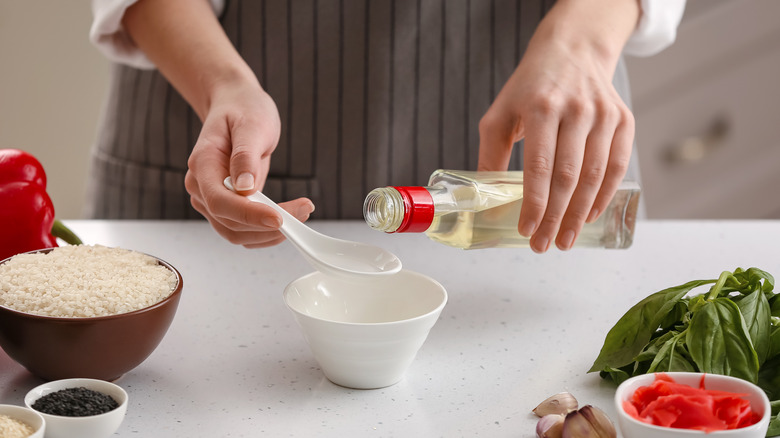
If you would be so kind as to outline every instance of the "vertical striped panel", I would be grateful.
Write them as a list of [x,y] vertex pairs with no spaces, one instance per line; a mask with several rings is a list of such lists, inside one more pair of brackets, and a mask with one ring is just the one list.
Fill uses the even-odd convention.
[[364,161],[365,138],[363,133],[365,112],[364,103],[365,84],[366,0],[347,0],[350,7],[341,7],[342,30],[340,40],[341,52],[340,107],[339,111],[340,139],[339,165],[342,170],[338,175],[341,197],[339,217],[355,216],[352,210],[356,204],[361,204],[365,195],[362,190],[363,182],[363,173],[361,168]]
[[168,90],[170,86],[159,74],[154,74],[149,89],[149,96],[147,100],[149,105],[146,115],[144,142],[144,156],[146,159],[145,164],[163,168],[167,168],[169,165],[167,158],[166,149],[170,146],[166,142],[164,124],[159,122],[165,118],[166,101],[169,95]]
[[291,163],[291,174],[296,177],[310,177],[314,174],[313,152],[313,135],[312,124],[314,105],[314,59],[313,55],[314,27],[314,0],[297,0],[292,2],[292,9],[288,26],[291,31],[291,42],[289,46],[291,53],[288,58],[294,67],[290,72],[291,99],[288,131],[289,135],[288,144],[290,149]]
[[289,130],[295,128],[290,126],[290,87],[289,83],[290,77],[288,39],[288,22],[287,18],[288,10],[288,2],[283,0],[267,0],[265,8],[266,15],[262,17],[263,23],[268,35],[273,35],[272,39],[265,42],[267,62],[265,69],[266,73],[264,87],[269,94],[274,97],[281,121],[281,135],[278,146],[278,150],[274,153],[270,171],[271,174],[289,175],[291,167],[290,158],[286,151],[288,150]]
[[443,85],[443,99],[442,110],[443,118],[442,137],[440,141],[441,153],[440,167],[452,169],[464,169],[468,146],[466,133],[468,129],[465,119],[467,112],[468,66],[466,59],[468,46],[467,38],[468,32],[468,0],[446,0],[443,5],[443,9],[445,32],[445,43]]
[[392,141],[390,145],[392,152],[390,164],[390,175],[394,185],[414,185],[414,179],[413,169],[416,164],[414,125],[415,121],[414,117],[416,100],[415,91],[417,87],[415,83],[418,32],[417,25],[417,0],[396,0],[393,18],[394,27],[393,32],[392,83],[392,123],[390,127],[392,135]]
[[523,46],[526,46],[536,28],[537,22],[543,17],[544,11],[544,0],[519,0],[519,17],[522,21],[522,24],[520,28],[520,39],[524,42]]
[[317,213],[330,218],[338,217],[339,188],[334,180],[339,171],[338,151],[339,102],[340,52],[339,47],[340,5],[339,0],[316,0],[317,5],[316,24],[317,32],[315,37],[317,56],[315,85],[317,104],[316,110],[317,114],[315,143],[317,150],[316,163],[316,172],[323,184],[321,195],[321,202],[317,207]]
[[[265,18],[264,9],[266,0],[240,1],[234,1],[232,0],[227,2],[227,6],[223,20],[226,19],[231,9],[236,9],[232,6],[241,2],[241,9],[242,13],[238,18],[242,31],[240,48],[240,52],[250,65],[260,81],[261,85],[265,87],[265,78],[262,73],[264,67],[262,61],[264,57],[265,41]],[[223,26],[228,27],[228,23],[224,23]],[[233,42],[238,46],[237,41]]]
[[390,70],[391,18],[393,0],[369,0],[367,33],[366,58],[367,63],[364,95],[366,102],[366,112],[364,133],[365,153],[365,163],[363,167],[364,179],[363,192],[368,193],[372,188],[385,186],[391,183],[388,164],[390,131],[389,126],[390,90],[391,74]]
[[[514,71],[519,61],[517,54],[523,46],[519,38],[517,16],[518,16],[516,0],[495,0],[495,6],[492,19],[491,36],[493,51],[493,85],[491,95],[491,101],[495,99],[505,83]],[[510,160],[510,167],[522,156],[518,152],[518,146],[512,149],[512,156]]]
[[469,169],[476,169],[478,161],[478,152],[479,138],[478,125],[481,118],[492,103],[491,88],[494,66],[492,60],[494,53],[491,43],[490,31],[492,22],[491,9],[482,3],[495,0],[471,0],[469,14],[469,56],[467,60],[469,74],[467,86],[468,100],[468,112],[464,121],[468,127],[467,138],[469,152],[464,168]]
[[417,135],[415,139],[417,159],[417,167],[413,176],[415,182],[426,182],[432,170],[439,167],[440,152],[439,147],[440,143],[439,139],[442,115],[440,106],[442,101],[441,72],[444,53],[442,45],[443,20],[442,9],[443,0],[427,0],[420,3],[419,27],[425,31],[419,34],[417,71],[415,75],[418,83],[416,96],[417,120]]
[[188,105],[178,92],[172,89],[167,103],[168,109],[164,121],[167,135],[166,142],[169,146],[169,159],[172,164],[178,168],[185,166],[188,159],[188,140],[187,125],[189,117]]
[[514,71],[519,61],[515,59],[516,54],[521,44],[517,39],[516,4],[516,0],[494,0],[496,5],[492,19],[493,25],[491,29],[491,37],[493,49],[493,56],[494,64],[492,81],[494,86],[491,95],[491,99],[495,98],[503,85]]
[[136,71],[133,87],[133,95],[130,104],[135,111],[132,111],[128,120],[128,127],[129,131],[127,139],[127,157],[134,162],[144,163],[148,162],[147,150],[144,142],[146,137],[145,133],[148,120],[146,114],[150,104],[149,99],[149,95],[154,72],[146,71]]

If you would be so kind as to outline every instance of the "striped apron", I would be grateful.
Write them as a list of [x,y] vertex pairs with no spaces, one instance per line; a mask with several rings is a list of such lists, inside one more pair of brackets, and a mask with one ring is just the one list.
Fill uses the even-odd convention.
[[[425,185],[433,169],[477,169],[479,141],[478,122],[515,68],[539,21],[553,4],[551,0],[228,0],[219,19],[229,38],[277,104],[282,124],[281,138],[273,155],[264,193],[278,202],[306,196],[317,206],[312,218],[329,219],[361,218],[363,198],[372,188],[390,185]],[[158,71],[141,70],[114,64],[109,94],[92,154],[85,217],[112,219],[181,219],[202,217],[191,207],[184,183],[188,157],[202,128],[200,120],[184,100]],[[614,80],[618,92],[630,106],[625,67],[621,59]],[[513,151],[510,169],[522,169],[521,143]]]

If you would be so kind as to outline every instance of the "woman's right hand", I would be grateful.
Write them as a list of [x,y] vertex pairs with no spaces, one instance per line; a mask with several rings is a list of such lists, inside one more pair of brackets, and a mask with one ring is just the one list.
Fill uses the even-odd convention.
[[[230,242],[250,248],[271,246],[285,240],[279,229],[282,222],[281,216],[270,207],[250,201],[243,196],[262,189],[268,173],[271,155],[280,137],[280,119],[275,103],[262,88],[254,74],[227,38],[208,2],[187,0],[152,1],[140,0],[127,9],[123,18],[123,25],[135,43],[188,102],[203,122],[203,127],[189,159],[185,182],[193,207],[205,217],[219,234]],[[279,204],[301,221],[305,221],[315,207],[306,197]],[[230,175],[239,195],[227,189],[222,183]]]
[[[245,196],[263,188],[268,172],[272,153],[278,143],[281,127],[278,111],[272,99],[255,81],[238,78],[217,85],[204,120],[201,132],[188,161],[188,171],[185,178],[185,185],[191,196],[192,206],[206,218],[217,232],[228,241],[250,248],[266,247],[280,243],[285,239],[279,230],[282,223],[282,217],[270,207],[250,201]],[[302,222],[306,220],[314,209],[313,203],[306,197],[278,204]],[[230,175],[238,195],[229,190],[223,185],[223,180]]]

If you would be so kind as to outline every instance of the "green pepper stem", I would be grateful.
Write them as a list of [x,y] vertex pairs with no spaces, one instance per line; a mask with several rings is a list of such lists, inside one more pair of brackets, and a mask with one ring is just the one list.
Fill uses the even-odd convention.
[[69,244],[74,245],[79,245],[84,244],[77,235],[60,221],[55,219],[52,227],[51,234],[55,237],[61,239]]

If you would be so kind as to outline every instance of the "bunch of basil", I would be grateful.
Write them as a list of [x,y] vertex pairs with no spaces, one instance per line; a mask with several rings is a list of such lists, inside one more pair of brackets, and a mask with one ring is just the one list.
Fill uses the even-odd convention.
[[[780,435],[780,325],[780,293],[774,293],[774,277],[759,268],[737,269],[733,272],[724,271],[717,280],[697,280],[656,292],[633,306],[608,333],[600,353],[589,372],[599,371],[601,376],[619,383],[633,376],[652,372],[683,371],[730,375],[758,384],[767,394],[772,403],[773,418],[767,436]],[[689,296],[690,290],[713,283],[707,293]]]

